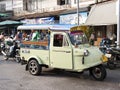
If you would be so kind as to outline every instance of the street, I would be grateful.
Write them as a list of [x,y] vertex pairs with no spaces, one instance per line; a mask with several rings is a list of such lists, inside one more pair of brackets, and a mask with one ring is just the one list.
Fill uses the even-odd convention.
[[44,71],[43,70],[42,75],[38,76],[33,76],[27,71],[25,71],[25,65],[22,66],[21,64],[17,63],[13,60],[5,61],[1,55],[0,57],[0,90],[120,90],[120,69],[112,70],[107,69],[107,76],[105,80],[103,81],[96,81],[92,78],[90,77],[88,72],[84,72],[84,74],[72,73],[64,71],[59,71],[59,73],[56,72],[52,70],[50,71]]

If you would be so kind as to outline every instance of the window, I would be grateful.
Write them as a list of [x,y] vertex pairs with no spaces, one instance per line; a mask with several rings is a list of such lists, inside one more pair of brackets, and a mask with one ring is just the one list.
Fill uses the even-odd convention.
[[78,3],[77,2],[77,0],[74,0],[74,4]]
[[4,5],[6,4],[0,4],[0,11],[5,11],[6,6]]
[[23,0],[23,9],[31,12],[35,10],[37,7],[36,3],[38,2],[35,0]]
[[56,34],[54,35],[53,46],[58,47],[62,47],[63,43],[63,35],[59,34]]
[[57,0],[57,5],[65,5],[65,0]]

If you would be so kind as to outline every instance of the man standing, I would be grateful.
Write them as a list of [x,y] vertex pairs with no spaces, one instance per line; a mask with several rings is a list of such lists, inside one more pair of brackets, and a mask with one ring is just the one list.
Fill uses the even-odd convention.
[[90,37],[90,45],[94,45],[95,37],[94,32],[93,32]]

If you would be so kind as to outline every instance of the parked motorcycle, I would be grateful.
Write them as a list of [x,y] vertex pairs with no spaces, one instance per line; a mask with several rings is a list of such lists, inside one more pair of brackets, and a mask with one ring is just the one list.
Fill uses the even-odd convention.
[[19,52],[20,50],[20,49],[17,44],[16,42],[12,42],[14,43],[10,45],[6,45],[3,41],[3,43],[1,43],[1,51],[3,55],[5,60],[8,60],[9,58],[13,58],[15,61],[19,63],[21,61]]
[[105,54],[107,49],[108,49],[115,46],[116,45],[113,45],[111,40],[107,38],[106,38],[102,39],[102,41],[100,43],[100,48],[99,48],[101,51],[102,52]]
[[108,59],[107,65],[109,69],[115,69],[117,65],[120,65],[120,48],[116,48],[116,44],[112,44],[112,41],[110,39],[106,38],[102,39],[102,40],[100,44],[100,49],[105,55]]
[[113,69],[114,69],[118,66],[116,65],[120,65],[120,48],[109,48],[106,52],[106,56],[108,57],[108,61],[107,64],[108,68]]

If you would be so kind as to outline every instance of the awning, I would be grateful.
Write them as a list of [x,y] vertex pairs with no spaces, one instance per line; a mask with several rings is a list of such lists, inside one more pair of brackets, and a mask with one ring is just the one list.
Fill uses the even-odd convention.
[[0,21],[0,26],[4,26],[11,25],[19,25],[24,24],[22,22],[10,20],[6,20],[1,22]]
[[116,9],[116,1],[109,1],[111,2],[107,2],[94,5],[91,9],[88,17],[86,21],[85,25],[91,25],[95,26],[104,25],[108,25],[117,24],[117,20]]

